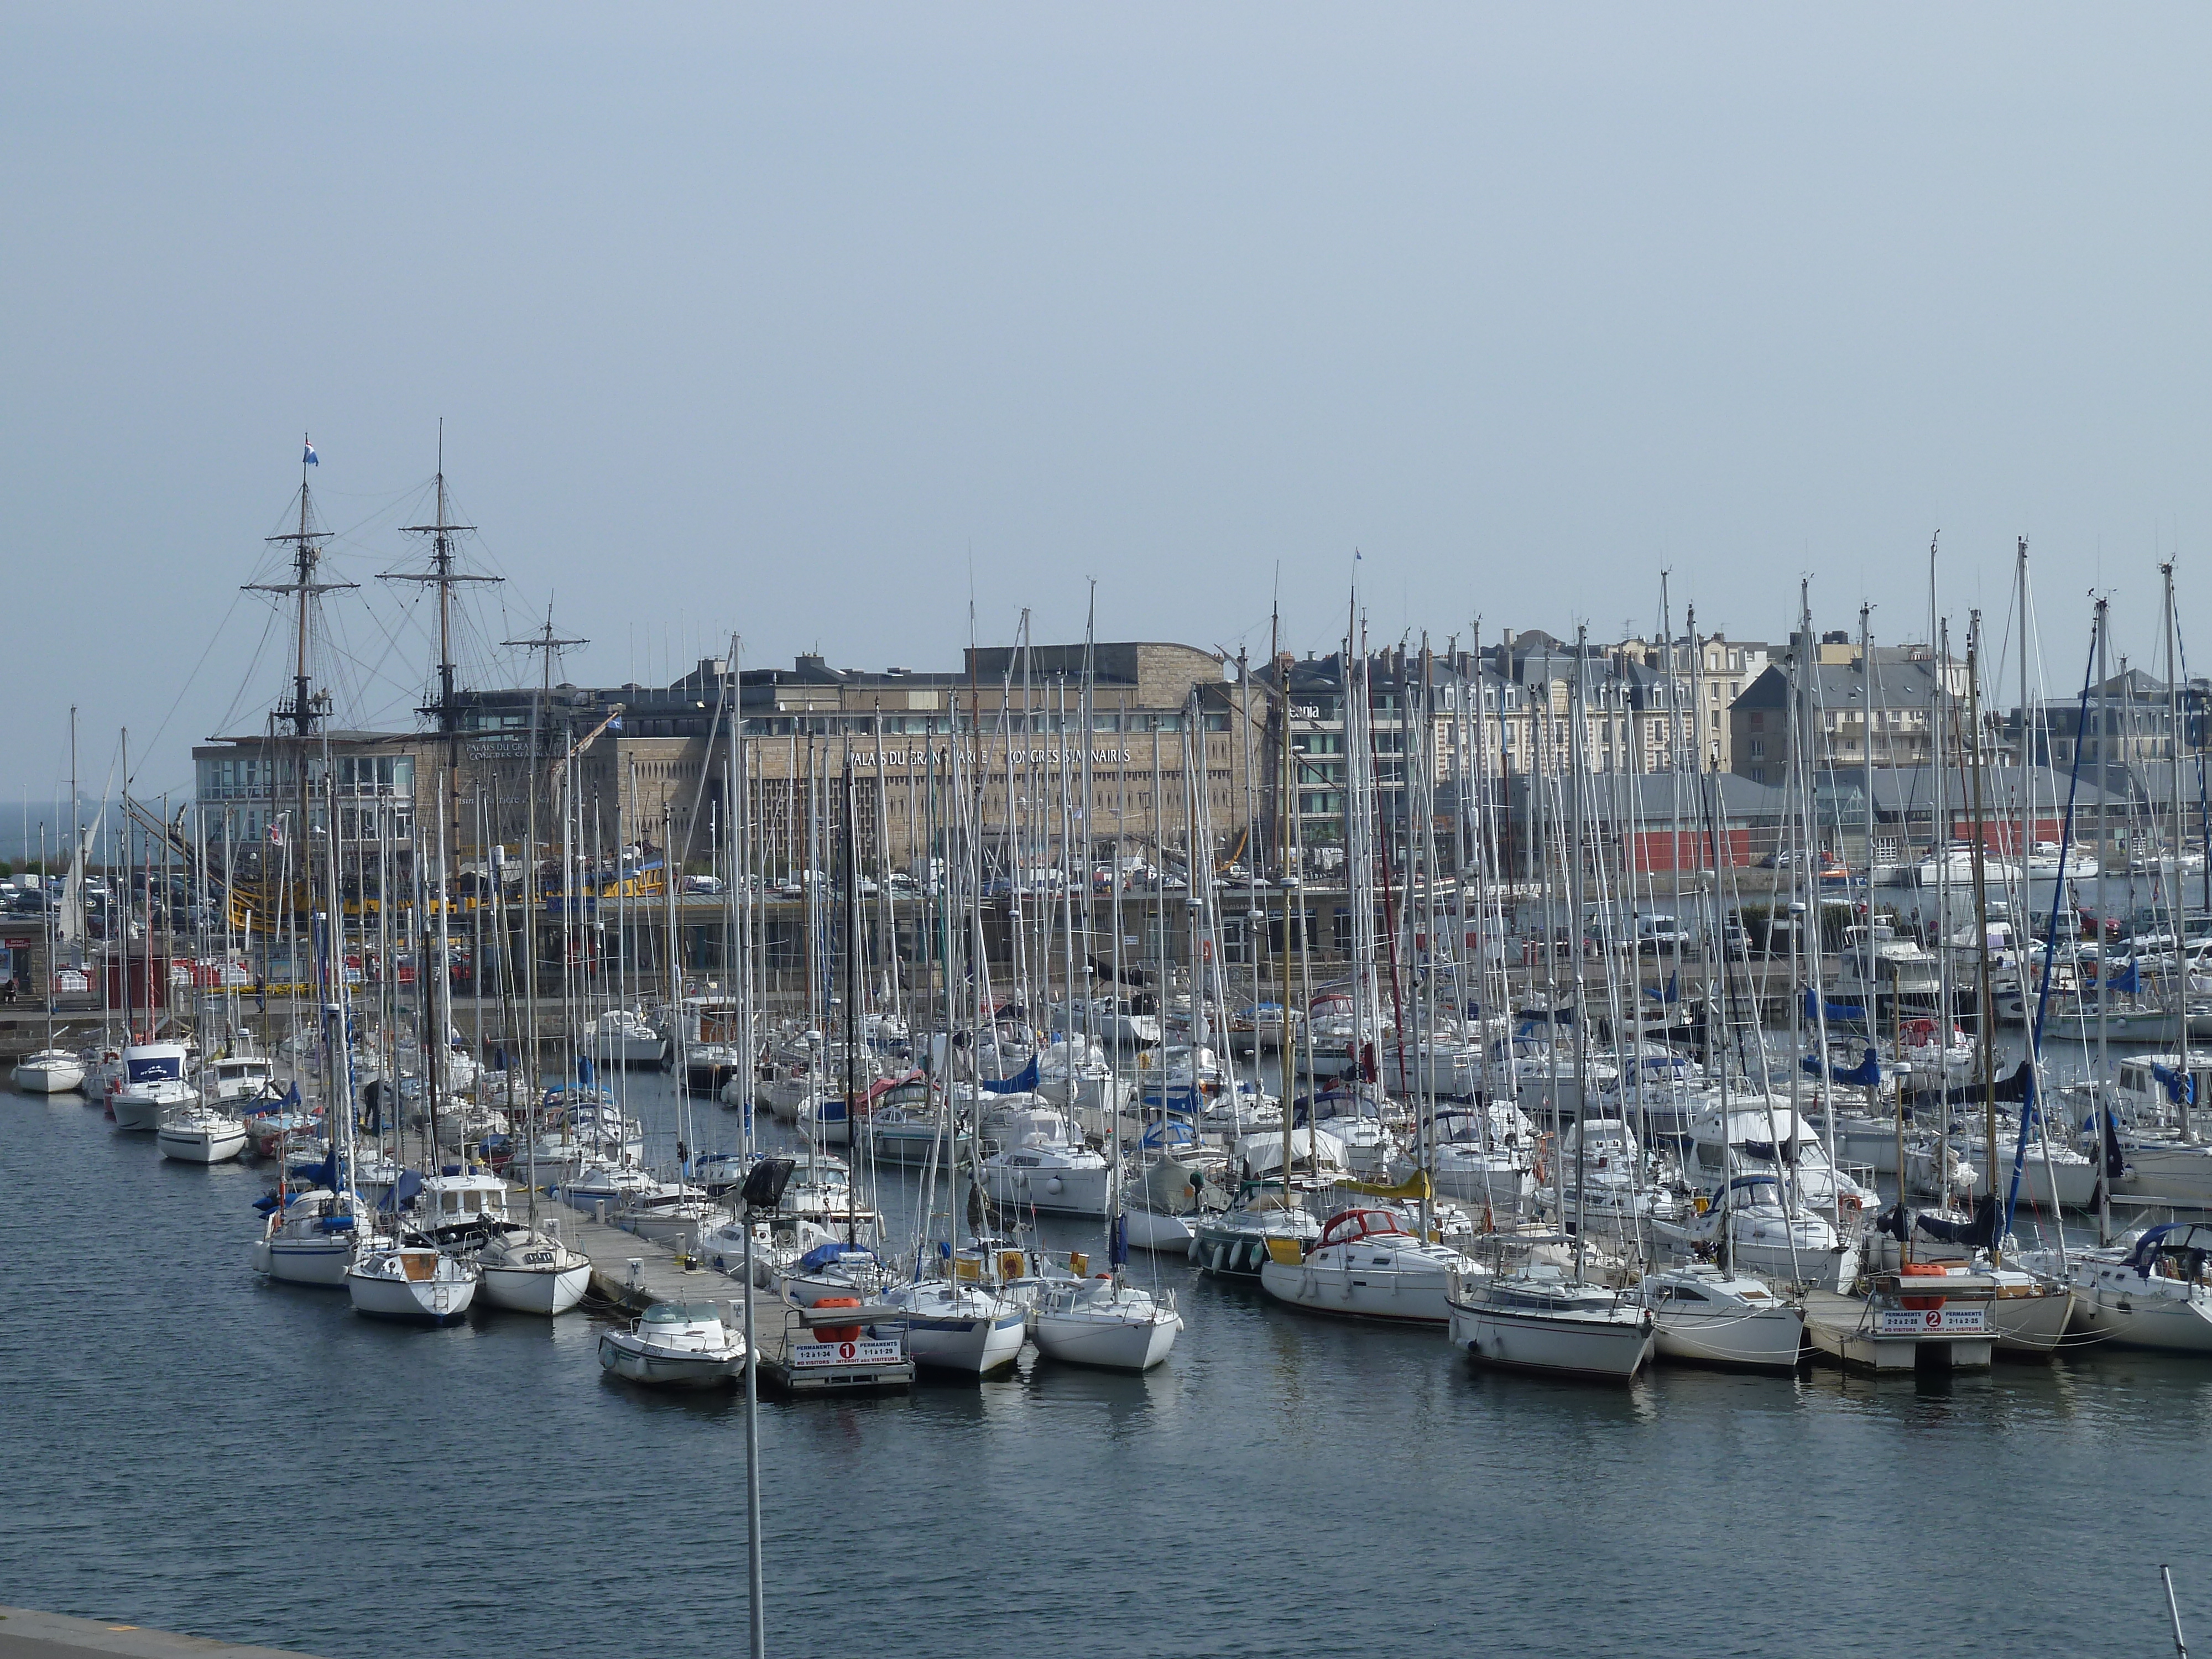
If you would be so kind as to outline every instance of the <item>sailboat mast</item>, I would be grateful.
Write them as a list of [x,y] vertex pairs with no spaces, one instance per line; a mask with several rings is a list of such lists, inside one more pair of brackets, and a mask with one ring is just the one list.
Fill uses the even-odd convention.
[[2190,1119],[2191,1070],[2187,1007],[2188,975],[2182,896],[2182,852],[2184,839],[2181,773],[2182,727],[2179,702],[2179,675],[2172,562],[2160,564],[2163,585],[2164,628],[2166,663],[2170,800],[2172,811],[2172,883],[2167,895],[2174,941],[2172,949],[2175,1018],[2179,1049],[2178,1073],[2183,1083],[2178,1096],[2180,1139],[2185,1146],[2194,1140]]

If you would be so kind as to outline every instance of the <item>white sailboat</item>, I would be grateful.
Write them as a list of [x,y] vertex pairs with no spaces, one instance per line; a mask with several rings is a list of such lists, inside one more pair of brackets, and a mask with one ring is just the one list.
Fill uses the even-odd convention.
[[1644,1276],[1640,1284],[1641,1301],[1652,1312],[1656,1353],[1664,1358],[1730,1368],[1780,1370],[1795,1370],[1803,1345],[1803,1310],[1778,1297],[1763,1281],[1702,1263],[1663,1269]]
[[902,1316],[872,1326],[872,1334],[904,1334],[910,1356],[919,1366],[982,1376],[1014,1361],[1026,1339],[1026,1310],[981,1285],[933,1279],[894,1287],[884,1292],[882,1305],[898,1310]]
[[241,1119],[198,1101],[174,1109],[163,1117],[156,1132],[156,1145],[162,1158],[178,1162],[211,1164],[238,1158],[248,1142],[248,1130]]
[[1054,1360],[1105,1369],[1143,1372],[1165,1361],[1183,1324],[1171,1291],[1158,1296],[1106,1273],[1092,1279],[1051,1283],[1042,1293],[1031,1319],[1032,1334],[1040,1352]]
[[2197,1353],[2212,1352],[2212,1224],[2184,1222],[2150,1228],[2126,1247],[2075,1253],[2070,1272],[2084,1322],[2095,1335],[2119,1345]]
[[538,1225],[509,1229],[491,1238],[476,1254],[483,1296],[491,1305],[512,1310],[553,1316],[578,1306],[589,1289],[592,1265],[587,1256],[563,1243],[556,1222]]
[[1456,1251],[1407,1231],[1401,1217],[1388,1210],[1361,1208],[1344,1211],[1325,1223],[1312,1249],[1301,1254],[1291,1241],[1275,1241],[1260,1270],[1261,1285],[1274,1299],[1310,1311],[1443,1326],[1452,1319],[1449,1296],[1455,1279],[1472,1281],[1487,1272]]
[[85,1066],[77,1056],[64,1050],[50,1048],[25,1055],[13,1068],[11,1076],[15,1087],[28,1094],[52,1094],[77,1090],[85,1081]]
[[343,1273],[353,1306],[357,1312],[382,1317],[444,1322],[465,1316],[480,1283],[475,1265],[428,1245],[383,1243],[363,1247]]
[[318,1188],[295,1194],[285,1206],[270,1210],[263,1236],[252,1245],[251,1261],[253,1270],[277,1282],[337,1288],[346,1285],[345,1273],[362,1240],[360,1226],[365,1218],[350,1201],[342,1200],[331,1189]]
[[1455,1286],[1449,1299],[1450,1340],[1480,1364],[1620,1382],[1631,1381],[1652,1353],[1656,1327],[1652,1310],[1612,1290],[1567,1278],[1555,1267],[1539,1263],[1519,1274],[1470,1276]]

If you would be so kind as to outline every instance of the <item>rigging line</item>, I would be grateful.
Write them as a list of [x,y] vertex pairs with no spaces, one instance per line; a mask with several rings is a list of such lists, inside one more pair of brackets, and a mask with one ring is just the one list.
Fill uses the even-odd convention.
[[244,596],[243,591],[234,592],[231,603],[177,696],[149,742],[149,749],[158,745],[208,659]]
[[265,653],[270,634],[276,623],[277,613],[274,606],[268,608],[262,639],[252,653],[248,655],[246,668],[238,688],[217,726],[217,733],[227,728],[238,715],[254,678],[255,667]]

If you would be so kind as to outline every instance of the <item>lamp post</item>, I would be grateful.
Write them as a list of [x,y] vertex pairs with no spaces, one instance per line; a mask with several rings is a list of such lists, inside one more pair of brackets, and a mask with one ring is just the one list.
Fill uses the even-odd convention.
[[794,1159],[763,1157],[750,1170],[741,1190],[744,1237],[744,1424],[747,1492],[750,1653],[752,1659],[766,1659],[757,1407],[757,1360],[754,1313],[753,1222],[757,1211],[776,1209],[794,1168]]

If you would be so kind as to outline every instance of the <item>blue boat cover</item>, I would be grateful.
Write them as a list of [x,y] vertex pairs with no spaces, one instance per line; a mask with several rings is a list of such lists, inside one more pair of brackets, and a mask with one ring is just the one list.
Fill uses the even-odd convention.
[[818,1246],[801,1257],[795,1265],[798,1272],[815,1273],[848,1257],[859,1257],[872,1261],[878,1260],[872,1251],[865,1248],[835,1242]]
[[981,1080],[979,1085],[984,1091],[997,1094],[1006,1094],[1035,1091],[1040,1075],[1038,1055],[1033,1054],[1021,1072],[1012,1077],[996,1080]]
[[2193,1076],[2185,1076],[2174,1070],[2154,1062],[2150,1067],[2154,1079],[2163,1085],[2171,1102],[2177,1104],[2193,1105],[2197,1103],[2196,1083]]
[[1804,1016],[1808,1021],[1820,1019],[1825,1008],[1825,1017],[1830,1020],[1864,1024],[1867,1018],[1867,1011],[1863,1006],[1821,1001],[1808,987],[1804,993],[1803,1006]]
[[1859,1066],[1845,1070],[1835,1070],[1824,1066],[1819,1056],[1806,1055],[1800,1063],[1805,1072],[1818,1078],[1825,1073],[1833,1082],[1857,1086],[1878,1087],[1881,1080],[1881,1073],[1876,1051],[1869,1046]]

